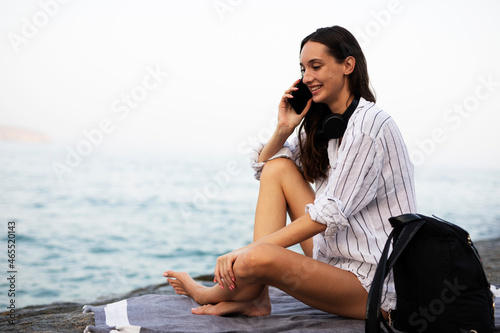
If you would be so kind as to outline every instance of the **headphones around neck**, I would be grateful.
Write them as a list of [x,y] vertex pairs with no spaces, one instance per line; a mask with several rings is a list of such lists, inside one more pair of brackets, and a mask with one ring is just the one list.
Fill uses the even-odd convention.
[[349,119],[353,113],[356,109],[359,103],[359,98],[355,97],[349,106],[343,114],[333,113],[327,116],[322,122],[321,128],[317,130],[317,134],[327,140],[340,138],[344,135]]

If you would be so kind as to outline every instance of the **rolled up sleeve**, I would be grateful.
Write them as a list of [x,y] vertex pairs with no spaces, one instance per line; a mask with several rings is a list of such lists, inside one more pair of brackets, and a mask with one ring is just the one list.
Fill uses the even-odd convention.
[[258,162],[259,157],[261,152],[264,147],[264,144],[260,144],[254,148],[250,154],[250,164],[251,168],[255,171],[254,177],[259,180],[264,166],[266,162],[278,158],[287,158],[293,160],[300,168],[300,150],[298,144],[298,138],[293,138],[295,139],[289,143],[287,140],[284,145],[277,153],[267,160],[262,162]]
[[343,213],[341,207],[340,209],[341,202],[337,199],[326,196],[322,196],[315,200],[314,204],[308,204],[306,207],[306,211],[310,216],[312,220],[326,225],[325,235],[328,236],[334,235],[334,234],[348,226],[348,222],[347,218]]

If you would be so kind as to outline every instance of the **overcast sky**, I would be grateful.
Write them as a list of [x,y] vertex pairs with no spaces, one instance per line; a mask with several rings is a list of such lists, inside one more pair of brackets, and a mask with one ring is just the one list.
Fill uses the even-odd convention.
[[95,149],[122,149],[165,152],[182,151],[187,153],[215,151],[243,155],[257,138],[265,139],[275,122],[278,103],[283,93],[299,76],[299,47],[301,39],[321,26],[341,25],[354,33],[364,50],[378,104],[395,118],[406,140],[415,163],[419,165],[443,164],[447,165],[500,167],[500,64],[500,22],[497,17],[500,12],[500,3],[494,0],[460,1],[401,0],[379,1],[325,1],[209,0],[187,1],[60,0],[18,1],[0,0],[0,125],[26,128],[47,134],[62,147],[82,148],[82,141],[94,141]]

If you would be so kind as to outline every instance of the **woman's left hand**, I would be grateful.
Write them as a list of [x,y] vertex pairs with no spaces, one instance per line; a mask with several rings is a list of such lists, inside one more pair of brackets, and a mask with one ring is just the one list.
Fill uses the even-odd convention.
[[218,283],[223,290],[226,287],[233,291],[236,288],[235,277],[233,270],[233,265],[239,255],[243,252],[243,248],[242,248],[221,256],[217,258],[217,263],[215,268],[214,277],[215,275],[214,282]]

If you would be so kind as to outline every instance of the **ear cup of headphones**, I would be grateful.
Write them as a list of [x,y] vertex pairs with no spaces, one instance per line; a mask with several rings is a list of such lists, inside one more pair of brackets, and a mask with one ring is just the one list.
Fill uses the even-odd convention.
[[347,128],[348,122],[351,116],[356,109],[360,99],[355,97],[349,106],[343,114],[333,113],[325,117],[325,118],[321,123],[321,127],[317,130],[317,134],[326,140],[335,139],[341,138],[344,134]]
[[327,139],[337,139],[342,137],[347,127],[347,122],[341,114],[334,113],[328,116],[323,120],[321,129],[318,133]]

